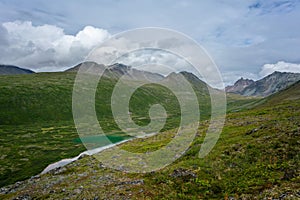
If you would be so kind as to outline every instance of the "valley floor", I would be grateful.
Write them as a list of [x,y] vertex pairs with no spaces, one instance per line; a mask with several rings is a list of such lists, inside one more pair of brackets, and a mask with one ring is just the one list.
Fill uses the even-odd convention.
[[[77,161],[66,166],[15,184],[0,189],[0,199],[115,199],[300,199],[300,101],[284,101],[276,104],[268,102],[251,110],[247,110],[228,114],[225,126],[220,139],[210,154],[203,159],[198,158],[198,153],[205,134],[207,122],[202,123],[196,138],[185,155],[169,166],[159,171],[145,174],[131,174],[109,169],[92,156],[86,156]],[[134,152],[153,151],[168,143],[173,136],[172,131],[168,131],[148,139],[138,139],[122,144],[121,148]]]

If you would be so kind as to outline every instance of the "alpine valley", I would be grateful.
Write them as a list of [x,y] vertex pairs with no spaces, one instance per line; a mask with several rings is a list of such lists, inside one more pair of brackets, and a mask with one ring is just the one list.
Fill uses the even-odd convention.
[[[218,89],[214,89],[196,76],[189,72],[172,73],[167,76],[138,70],[119,63],[109,66],[93,63],[89,63],[106,70],[97,87],[95,98],[95,107],[99,123],[111,142],[115,143],[129,139],[128,135],[124,134],[115,122],[110,105],[112,92],[119,78],[126,74],[145,75],[155,80],[175,79],[182,75],[192,86],[198,99],[201,116],[199,129],[191,145],[182,157],[163,169],[149,173],[127,173],[109,168],[92,156],[82,156],[77,160],[67,165],[51,170],[44,174],[40,174],[48,165],[62,159],[75,157],[86,150],[82,142],[94,142],[96,147],[108,145],[101,142],[101,138],[79,138],[73,119],[72,110],[72,89],[80,64],[62,72],[37,73],[14,66],[0,66],[0,152],[0,199],[227,199],[300,199],[300,73],[275,72],[257,81],[242,78],[233,85],[226,87],[227,97],[227,112],[226,121],[219,139],[212,151],[205,158],[199,158],[198,154],[204,139],[210,121],[211,103],[209,91],[220,92]],[[172,140],[180,123],[181,116],[179,103],[175,96],[169,89],[158,84],[146,84],[136,90],[131,98],[129,107],[133,121],[142,127],[150,123],[149,108],[156,103],[162,105],[167,112],[166,122],[160,133],[146,138],[137,138],[118,145],[119,148],[132,152],[150,152],[162,148]],[[115,146],[98,153],[100,154],[113,150]]]

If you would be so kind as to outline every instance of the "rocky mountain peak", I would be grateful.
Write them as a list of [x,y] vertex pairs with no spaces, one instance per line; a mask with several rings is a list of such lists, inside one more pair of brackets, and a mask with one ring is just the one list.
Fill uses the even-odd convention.
[[249,79],[245,79],[242,77],[234,83],[235,84],[231,86],[227,86],[225,89],[227,93],[228,92],[240,94],[245,88],[255,82],[254,81],[254,80]]

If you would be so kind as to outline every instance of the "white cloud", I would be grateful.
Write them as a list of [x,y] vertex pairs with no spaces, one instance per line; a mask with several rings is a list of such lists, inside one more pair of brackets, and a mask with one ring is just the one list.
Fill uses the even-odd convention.
[[[195,73],[195,70],[193,71],[193,67],[187,62],[183,59],[179,57],[174,54],[160,50],[144,49],[146,50],[142,50],[123,55],[117,59],[117,62],[124,63],[122,64],[130,65],[133,67],[144,70],[143,67],[147,68],[147,69],[147,71],[158,73],[165,75],[167,75],[172,72],[187,71],[192,71]],[[145,65],[151,65],[151,67],[158,65],[157,69],[152,69],[146,67],[148,66]]]
[[276,71],[283,72],[287,72],[300,73],[300,64],[290,63],[282,61],[280,61],[274,64],[267,64],[263,65],[263,66],[259,74],[262,78],[263,77],[272,73]]
[[80,41],[83,46],[87,48],[91,48],[95,46],[95,43],[97,43],[101,42],[109,37],[109,33],[105,30],[97,28],[95,28],[91,26],[86,26],[83,30],[78,32],[75,38]]
[[[300,28],[299,24],[300,12],[300,5],[298,0],[278,0],[274,1],[252,0],[238,0],[226,1],[222,0],[202,1],[160,1],[154,4],[150,1],[91,1],[87,3],[83,1],[58,0],[46,1],[41,4],[38,0],[28,1],[10,1],[0,2],[0,23],[17,19],[27,20],[37,24],[54,24],[59,27],[63,27],[62,33],[72,34],[61,39],[60,46],[73,46],[69,48],[56,47],[47,51],[33,49],[37,47],[32,44],[28,46],[35,54],[25,49],[26,45],[22,49],[13,43],[9,43],[17,47],[12,50],[6,43],[11,36],[6,33],[6,29],[0,27],[0,61],[13,64],[23,63],[30,67],[34,65],[47,66],[67,66],[79,59],[76,55],[84,54],[81,48],[86,49],[78,42],[72,42],[77,33],[83,24],[91,24],[95,27],[104,27],[112,33],[123,31],[128,29],[149,26],[169,28],[183,32],[193,38],[206,48],[223,73],[232,74],[242,71],[258,74],[263,63],[276,63],[279,59],[288,62],[300,63]],[[33,58],[40,61],[43,56],[44,63],[34,63]],[[49,60],[55,64],[45,64],[50,56],[54,57]],[[106,20],[99,20],[99,13],[101,13],[101,18]],[[79,13],[89,13],[83,16]],[[62,53],[52,53],[58,51],[59,49]],[[71,57],[69,52],[76,56]],[[235,81],[235,76],[230,78]],[[16,56],[11,54],[17,52]],[[120,13],[124,13],[120,18]],[[23,61],[20,57],[24,57]]]
[[3,23],[1,29],[3,30],[0,33],[5,33],[5,41],[1,41],[0,50],[1,48],[0,59],[0,63],[9,64],[13,64],[39,71],[53,71],[63,69],[64,67],[68,67],[82,61],[92,49],[98,45],[106,39],[110,37],[108,31],[90,26],[85,27],[75,35],[69,35],[65,34],[63,29],[59,27],[51,25],[34,26],[31,22],[27,21],[23,22],[19,21],[9,22]]

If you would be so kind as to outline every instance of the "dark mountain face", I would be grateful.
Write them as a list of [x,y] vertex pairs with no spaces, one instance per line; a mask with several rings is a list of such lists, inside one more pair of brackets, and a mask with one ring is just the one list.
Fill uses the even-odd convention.
[[234,93],[238,94],[242,94],[240,93],[248,86],[254,83],[254,81],[250,79],[244,79],[242,78],[240,79],[233,84],[235,85],[229,86],[228,86],[225,88],[226,92]]
[[29,74],[34,73],[33,71],[26,69],[21,68],[16,66],[8,65],[0,65],[0,75],[10,75],[25,74]]
[[275,72],[257,81],[254,81],[246,79],[241,79],[236,82],[233,86],[230,86],[226,87],[226,91],[228,92],[240,94],[244,96],[258,96],[265,97],[275,93],[284,89],[295,83],[300,80],[300,73],[276,72],[278,71]]

